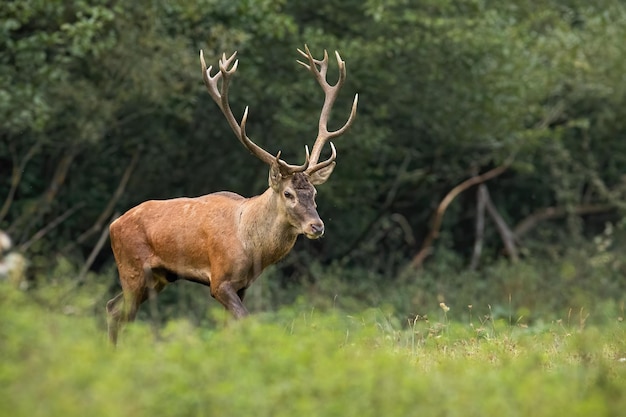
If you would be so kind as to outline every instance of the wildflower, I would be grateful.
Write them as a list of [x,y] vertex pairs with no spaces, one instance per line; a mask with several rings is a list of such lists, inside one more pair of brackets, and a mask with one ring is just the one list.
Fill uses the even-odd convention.
[[442,301],[439,305],[441,309],[445,312],[447,312],[451,309],[443,302]]

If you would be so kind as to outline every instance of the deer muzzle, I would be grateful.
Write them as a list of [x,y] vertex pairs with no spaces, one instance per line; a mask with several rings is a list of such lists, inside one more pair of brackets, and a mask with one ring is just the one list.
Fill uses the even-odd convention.
[[305,232],[306,237],[310,239],[317,239],[324,235],[324,224],[321,220],[319,221],[313,222],[309,224],[306,231]]

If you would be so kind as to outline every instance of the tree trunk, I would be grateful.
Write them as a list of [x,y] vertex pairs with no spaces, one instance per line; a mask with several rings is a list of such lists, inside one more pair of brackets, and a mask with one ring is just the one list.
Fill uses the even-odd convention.
[[486,207],[485,194],[481,190],[483,185],[481,184],[478,189],[477,196],[476,212],[475,235],[475,239],[472,257],[469,268],[471,270],[476,270],[479,264],[483,246],[485,221],[485,205]]
[[517,246],[515,242],[515,234],[513,233],[504,219],[497,210],[491,199],[486,185],[481,184],[479,190],[480,193],[484,195],[485,202],[487,211],[494,222],[495,223],[499,233],[508,255],[513,263],[518,262],[519,258]]
[[30,231],[43,216],[48,212],[58,193],[65,181],[71,165],[79,150],[75,148],[68,151],[61,159],[57,165],[47,190],[39,197],[38,203],[31,206],[31,209],[26,211],[13,222],[7,230],[11,234],[16,235],[19,230],[19,236],[18,241],[21,242],[28,240],[27,237]]

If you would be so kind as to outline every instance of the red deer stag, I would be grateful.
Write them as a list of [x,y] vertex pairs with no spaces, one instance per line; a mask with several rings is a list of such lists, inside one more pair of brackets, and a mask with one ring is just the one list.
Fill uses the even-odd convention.
[[297,49],[306,61],[297,61],[310,71],[323,90],[325,97],[320,116],[318,134],[310,154],[307,146],[304,165],[290,165],[280,158],[280,151],[275,157],[251,141],[246,134],[247,106],[239,124],[229,106],[228,91],[231,79],[237,68],[236,52],[228,58],[222,55],[216,75],[211,75],[212,67],[207,67],[201,50],[200,57],[204,81],[209,93],[221,110],[238,139],[250,152],[269,166],[269,188],[262,194],[248,199],[231,192],[218,192],[195,198],[179,198],[157,201],[147,201],[131,209],[112,223],[110,227],[111,244],[118,268],[123,291],[107,303],[109,339],[115,345],[121,323],[134,319],[140,304],[169,284],[180,278],[210,286],[211,295],[238,319],[248,314],[242,302],[246,290],[265,268],[283,258],[293,247],[298,235],[303,234],[310,239],[317,239],[324,234],[324,225],[316,210],[314,185],[322,184],[329,178],[335,166],[336,150],[331,142],[331,157],[318,163],[322,149],[329,140],[343,134],[354,121],[358,99],[356,94],[348,119],[342,128],[332,131],[328,130],[328,121],[331,110],[346,77],[345,63],[336,51],[339,73],[338,81],[333,86],[327,81],[328,55],[325,50],[323,60],[314,59],[306,44],[304,51]]

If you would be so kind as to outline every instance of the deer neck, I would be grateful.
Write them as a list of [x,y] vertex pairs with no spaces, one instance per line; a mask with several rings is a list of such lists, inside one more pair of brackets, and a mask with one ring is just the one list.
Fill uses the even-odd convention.
[[279,196],[269,187],[263,194],[246,200],[242,208],[240,220],[240,230],[247,249],[254,260],[261,260],[264,267],[277,261],[285,256],[294,245],[298,234],[295,229],[289,222],[280,206]]

